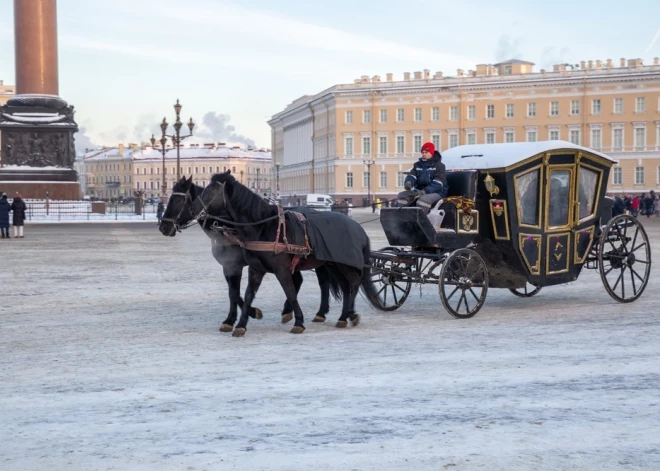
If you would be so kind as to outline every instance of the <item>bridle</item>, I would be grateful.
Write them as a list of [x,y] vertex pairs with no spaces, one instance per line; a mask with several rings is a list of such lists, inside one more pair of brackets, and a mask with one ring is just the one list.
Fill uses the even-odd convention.
[[[179,232],[197,223],[199,218],[195,218],[192,212],[192,205],[193,201],[188,189],[185,193],[181,192],[172,192],[171,197],[177,196],[181,196],[185,198],[182,206],[178,214],[173,218],[161,218],[161,221],[169,222],[172,223],[176,231]],[[192,219],[188,223],[181,225],[177,222],[183,213],[186,208],[186,202],[190,199],[190,203],[187,208],[188,212]]]

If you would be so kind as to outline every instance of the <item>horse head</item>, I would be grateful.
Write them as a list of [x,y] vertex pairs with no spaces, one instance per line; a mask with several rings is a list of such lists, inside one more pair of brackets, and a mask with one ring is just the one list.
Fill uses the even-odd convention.
[[236,182],[229,169],[227,172],[217,174],[213,176],[210,183],[203,191],[195,203],[194,211],[200,209],[211,215],[216,215],[226,210],[228,203],[228,193]]
[[179,231],[195,218],[195,214],[193,211],[193,203],[197,198],[197,188],[192,182],[192,176],[188,179],[182,177],[180,181],[175,184],[159,226],[160,231],[164,236],[174,237],[177,231]]

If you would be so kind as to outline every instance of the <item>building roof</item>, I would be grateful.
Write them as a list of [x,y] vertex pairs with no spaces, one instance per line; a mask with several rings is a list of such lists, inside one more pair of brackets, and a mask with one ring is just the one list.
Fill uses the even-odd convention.
[[516,59],[512,59],[497,63],[492,65],[496,67],[503,65],[511,65],[520,64],[531,65],[535,65],[534,63],[527,61]]
[[[230,147],[214,144],[213,147],[209,146],[201,147],[180,147],[180,160],[197,159],[242,159],[271,161],[271,151],[264,149],[242,149],[236,146]],[[155,160],[162,161],[162,154],[159,149],[148,146],[134,150],[129,146],[124,146],[121,155],[119,147],[113,147],[96,150],[84,154],[84,162],[95,162],[116,159],[130,159],[134,161],[150,161]],[[172,159],[176,159],[177,153],[176,148],[169,148],[166,154],[166,160]]]
[[601,157],[613,163],[618,162],[607,155],[597,151],[565,141],[553,140],[547,141],[489,144],[464,145],[451,148],[442,153],[442,161],[448,170],[485,170],[506,168],[548,151],[571,150],[581,150]]

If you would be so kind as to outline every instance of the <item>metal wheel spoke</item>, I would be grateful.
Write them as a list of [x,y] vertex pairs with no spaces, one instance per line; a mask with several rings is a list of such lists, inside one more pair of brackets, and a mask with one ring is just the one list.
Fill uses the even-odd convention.
[[638,272],[631,267],[629,267],[632,274],[633,274],[643,283],[644,283],[644,279],[638,274]]
[[645,242],[643,243],[642,243],[638,246],[632,249],[631,253],[633,253],[638,250],[638,249],[647,245]]
[[392,285],[395,287],[403,293],[407,292],[397,284],[396,283]]
[[467,304],[467,300],[465,295],[465,291],[462,291],[461,296],[459,299],[459,302],[456,310],[460,313],[460,308],[463,301],[465,301],[466,311],[466,313],[469,313],[469,309]]
[[471,288],[469,288],[470,293],[471,293],[477,302],[478,303],[480,302],[480,298],[475,294],[473,289]]
[[397,285],[392,285],[392,295],[394,299],[395,304],[398,305],[399,303],[398,299],[396,295],[396,290],[395,292],[394,286],[396,286]]
[[634,249],[636,240],[639,233],[639,229],[640,228],[636,227],[635,235],[634,236],[631,245],[633,248],[633,252],[636,250]]
[[454,290],[451,293],[446,299],[447,299],[448,302],[453,296],[459,289],[459,288],[457,285]]
[[630,267],[631,278],[633,290],[633,295],[635,295],[637,294],[637,290],[636,288],[634,275],[632,267]]
[[377,296],[381,296],[379,295],[386,289],[387,285],[385,284],[383,284],[383,286],[376,294]]
[[639,263],[646,264],[646,265],[650,264],[650,262],[646,260],[641,260],[637,259],[636,258],[635,263]]
[[621,273],[618,275],[616,283],[612,288],[613,291],[616,291],[616,289],[623,277],[623,269],[622,267]]

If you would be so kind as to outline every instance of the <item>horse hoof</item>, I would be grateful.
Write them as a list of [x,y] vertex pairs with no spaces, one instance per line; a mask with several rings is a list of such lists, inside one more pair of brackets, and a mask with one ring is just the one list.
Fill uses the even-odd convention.
[[263,318],[263,314],[261,310],[257,308],[253,308],[254,318],[258,320],[262,319]]
[[346,328],[348,324],[347,321],[337,321],[336,326],[338,328]]
[[281,319],[282,324],[285,324],[289,322],[293,319],[294,315],[290,312],[282,315],[282,321]]
[[295,326],[291,329],[290,333],[297,334],[301,334],[304,332],[305,328],[302,326]]
[[325,322],[326,318],[322,316],[318,315],[317,314],[313,320],[313,322],[317,322],[320,323]]
[[357,327],[360,323],[360,316],[356,314],[351,320],[351,322],[353,327]]
[[232,332],[233,330],[233,325],[226,324],[222,324],[219,330],[221,332]]
[[234,337],[241,337],[245,335],[246,333],[246,329],[244,328],[235,328],[232,335]]

